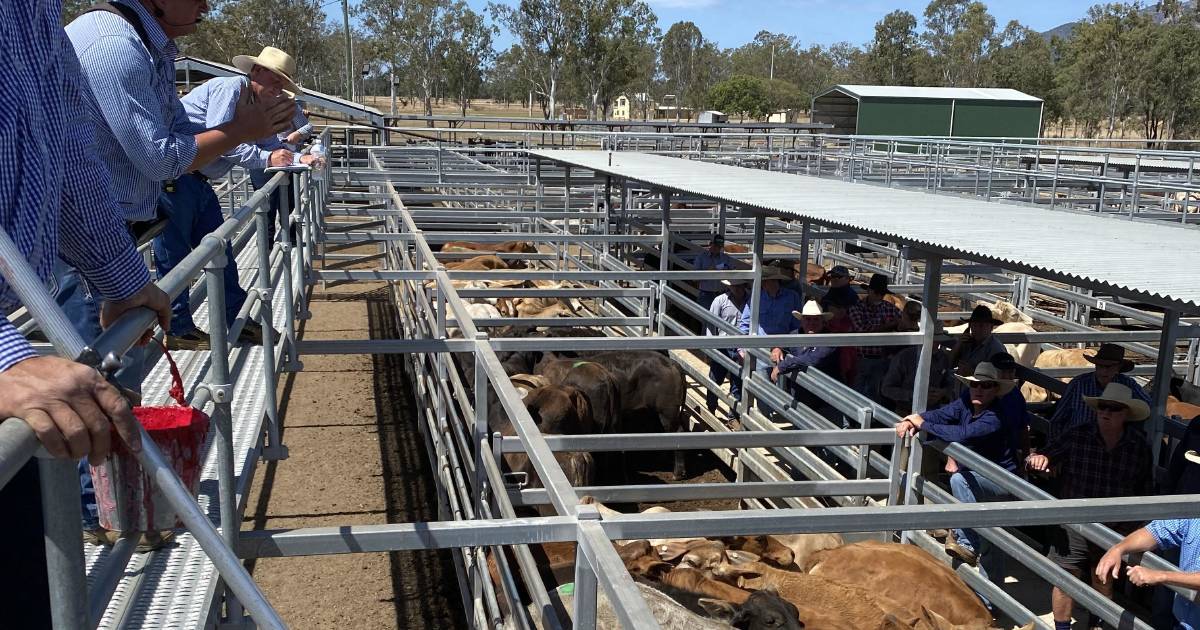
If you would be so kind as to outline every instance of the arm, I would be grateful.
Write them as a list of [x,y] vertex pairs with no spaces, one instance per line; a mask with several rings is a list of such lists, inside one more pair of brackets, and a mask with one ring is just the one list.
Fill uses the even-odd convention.
[[818,347],[811,351],[798,354],[789,354],[780,361],[778,365],[778,369],[780,373],[786,373],[809,367],[815,366],[837,350],[833,347]]
[[[208,92],[208,105],[205,110],[205,127],[216,128],[233,120],[235,116],[237,105],[243,92],[251,90],[245,82],[223,81]],[[249,170],[265,168],[272,152],[263,149],[252,143],[240,143],[221,155]],[[273,134],[270,139],[276,139]]]
[[1158,549],[1158,542],[1147,527],[1142,527],[1129,535],[1108,550],[1097,564],[1095,569],[1095,573],[1102,583],[1106,583],[1109,577],[1118,578],[1123,556],[1127,554],[1136,554]]
[[990,435],[1000,430],[1002,425],[998,416],[993,412],[986,412],[973,422],[966,424],[939,424],[927,423],[924,427],[930,435],[948,442],[961,442],[971,439]]

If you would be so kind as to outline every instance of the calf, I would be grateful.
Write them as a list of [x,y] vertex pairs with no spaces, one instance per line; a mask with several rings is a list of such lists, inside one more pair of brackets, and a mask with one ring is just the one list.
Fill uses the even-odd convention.
[[683,590],[701,594],[707,597],[742,604],[749,598],[750,592],[732,585],[707,577],[704,571],[691,567],[680,566],[669,571],[662,579],[662,583]]
[[[772,535],[768,537],[782,545],[792,552],[793,567],[800,568],[805,567],[810,557],[815,553],[822,550],[836,548],[843,545],[844,541],[841,535],[836,533],[815,534]],[[792,568],[787,565],[780,565],[786,568]],[[766,555],[764,559],[771,560]]]
[[[1094,354],[1096,350],[1088,349],[1069,348],[1043,351],[1036,357],[1033,367],[1042,369],[1047,368],[1066,368],[1070,367],[1091,368],[1092,364],[1085,359]],[[1025,382],[1021,389],[1022,396],[1029,402],[1042,402],[1050,400],[1050,395],[1045,388]],[[1061,382],[1069,382],[1070,378],[1061,378]]]
[[1165,412],[1165,416],[1178,418],[1184,421],[1189,421],[1200,415],[1200,405],[1181,401],[1173,395],[1168,397]]
[[886,598],[900,608],[906,618],[921,618],[923,607],[956,625],[987,627],[992,617],[975,594],[950,568],[914,545],[865,541],[819,552],[813,555],[806,566],[807,572],[812,576],[859,585],[879,598]]
[[619,422],[619,412],[620,406],[617,382],[605,367],[595,362],[577,359],[562,359],[543,362],[539,367],[539,373],[551,383],[573,387],[582,392],[588,399],[597,433],[619,433],[621,428]]
[[795,553],[776,536],[764,535],[757,536],[743,536],[725,537],[721,539],[727,549],[752,553],[774,566],[782,568],[790,568],[795,565]]
[[[639,415],[652,414],[656,416],[664,432],[681,432],[687,430],[682,411],[686,388],[683,373],[669,357],[652,351],[619,351],[601,353],[588,356],[586,360],[604,366],[617,382],[622,424],[626,429],[640,426]],[[675,479],[679,480],[687,477],[684,451],[676,451],[673,474]],[[547,363],[557,358],[548,352],[541,363]],[[541,373],[542,365],[538,365],[534,373]]]
[[510,268],[508,264],[495,255],[484,255],[474,257],[462,262],[451,262],[443,264],[447,269],[453,271],[476,271],[499,270],[505,270]]
[[443,244],[441,251],[446,251],[450,249],[477,251],[486,251],[504,253],[537,253],[537,249],[532,243],[524,241],[509,241],[498,243],[486,243],[459,241],[452,241]]
[[[741,606],[735,606],[730,602],[718,600],[703,600],[702,603],[712,618],[729,620],[731,626],[740,630],[800,630],[807,626],[799,620],[800,612],[797,607],[770,590],[754,591]],[[814,630],[822,628],[837,628],[845,626],[836,619],[820,620],[827,623],[808,622],[808,626]]]

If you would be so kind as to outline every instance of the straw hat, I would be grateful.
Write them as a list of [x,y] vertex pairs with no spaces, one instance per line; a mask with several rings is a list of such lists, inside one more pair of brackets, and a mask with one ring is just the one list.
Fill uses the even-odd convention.
[[1098,410],[1099,402],[1109,402],[1121,404],[1129,409],[1128,421],[1141,421],[1147,419],[1151,412],[1149,405],[1140,399],[1134,398],[1129,387],[1118,383],[1111,383],[1105,387],[1102,395],[1094,397],[1084,396],[1083,401],[1094,410]]
[[988,362],[981,362],[976,367],[973,375],[965,377],[957,375],[954,377],[968,387],[973,383],[984,382],[993,382],[998,383],[998,396],[1004,396],[1013,390],[1016,384],[1013,380],[999,378],[999,374],[997,368],[992,364]]
[[289,54],[275,47],[266,46],[258,56],[239,55],[232,58],[232,64],[239,70],[249,75],[253,67],[257,65],[273,72],[284,80],[284,89],[293,93],[298,93],[302,91],[293,80],[296,70],[296,62]]
[[1196,464],[1200,464],[1200,453],[1194,450],[1187,450],[1184,455],[1186,461],[1192,463]]
[[805,317],[820,317],[824,319],[829,319],[834,315],[824,312],[816,301],[810,300],[804,304],[802,311],[792,311],[792,315],[797,319],[801,319]]
[[762,280],[778,280],[782,281],[791,279],[791,275],[789,274],[780,267],[776,265],[767,265],[763,267],[762,276]]
[[1095,364],[1097,360],[1120,362],[1120,373],[1126,373],[1134,369],[1134,363],[1125,358],[1125,349],[1115,344],[1110,344],[1106,343],[1101,345],[1095,355],[1083,357],[1090,363]]

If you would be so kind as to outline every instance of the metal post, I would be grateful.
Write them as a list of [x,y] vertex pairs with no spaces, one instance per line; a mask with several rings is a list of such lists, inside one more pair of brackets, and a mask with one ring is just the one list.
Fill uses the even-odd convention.
[[811,223],[807,220],[802,221],[802,233],[800,253],[800,283],[799,281],[801,303],[803,306],[808,288],[807,274],[809,254]]
[[1179,312],[1173,309],[1163,311],[1163,320],[1154,380],[1155,385],[1154,398],[1154,412],[1151,417],[1151,426],[1148,432],[1156,471],[1163,448],[1162,441],[1164,426],[1163,420],[1170,388],[1169,383],[1174,374],[1173,368],[1175,348],[1178,338],[1178,328]]
[[[661,195],[661,245],[659,270],[664,273],[670,269],[670,258],[672,250],[672,245],[670,235],[670,209],[672,194],[664,191]],[[660,279],[658,283],[657,336],[665,336],[665,320],[667,313],[668,301],[666,291],[668,283],[665,279]]]
[[[262,458],[267,461],[276,461],[288,458],[287,448],[282,444],[277,395],[276,391],[277,377],[275,370],[275,346],[273,321],[273,292],[270,274],[270,229],[268,221],[269,203],[265,200],[255,211],[257,249],[259,272],[254,290],[258,293],[260,301],[260,322],[263,338],[263,385],[265,410],[267,421],[267,444],[263,447]],[[285,219],[284,227],[285,239],[288,228]],[[290,294],[284,297],[290,301]]]
[[[941,277],[941,258],[930,254],[925,260],[922,316],[919,329],[923,336],[917,371],[914,382],[912,412],[918,413],[926,409],[928,398],[929,375],[934,347]],[[905,504],[916,504],[919,500],[917,487],[921,482],[920,478],[923,455],[923,448],[918,437],[911,439],[908,465],[906,473]],[[911,532],[905,531],[901,538],[907,543],[911,537]]]
[[[209,392],[213,401],[212,425],[215,431],[214,443],[218,458],[218,481],[222,538],[229,549],[236,550],[239,529],[235,483],[231,406],[233,388],[230,382],[228,363],[228,324],[225,313],[225,294],[224,271],[229,261],[223,251],[211,259],[204,267],[208,296],[210,342],[210,361],[209,380],[203,385]],[[233,595],[226,593],[227,618],[237,622],[243,616],[241,606]]]
[[[79,477],[74,460],[41,458],[37,461],[41,493],[44,530],[46,565],[48,575],[53,626],[56,630],[87,627],[87,589],[83,551],[82,530],[79,523]],[[19,571],[22,567],[7,567],[11,571]]]
[[475,469],[476,475],[474,493],[477,514],[482,514],[483,506],[487,501],[486,491],[487,477],[486,470],[483,459],[487,456],[488,422],[489,409],[488,404],[488,391],[489,383],[481,352],[478,348],[487,343],[487,333],[477,332],[475,339],[477,343],[477,348],[474,354],[474,407],[475,414],[473,440],[475,459]]
[[727,210],[727,206],[725,202],[718,202],[718,215],[717,234],[724,236],[726,231]]
[[[595,630],[597,626],[596,614],[598,582],[596,574],[586,556],[584,549],[584,541],[578,540],[576,546],[576,552],[574,594],[573,627],[577,630]],[[581,506],[581,517],[585,507],[595,513],[595,506]],[[592,519],[598,519],[600,513],[596,512]]]
[[[755,219],[752,246],[752,269],[754,273],[750,302],[751,308],[750,312],[749,335],[757,335],[759,321],[762,287],[762,262],[764,244],[766,215],[755,213]],[[739,404],[739,416],[748,413],[753,396],[749,389],[750,380],[756,366],[756,357],[747,349],[742,368],[742,399]]]
[[[303,274],[304,242],[307,223],[301,212],[300,227],[297,234],[301,241],[296,244],[296,260],[292,254],[293,248],[291,232],[291,213],[284,212],[282,206],[279,213],[281,229],[280,245],[282,252],[282,264],[281,281],[284,297],[284,339],[280,341],[287,353],[287,359],[283,366],[283,371],[296,372],[302,370],[302,364],[299,359],[296,344],[295,315],[295,304],[293,300],[293,262],[300,263],[300,268],[296,272],[296,282],[302,283]],[[300,202],[299,185],[292,186],[292,175],[286,172],[281,181],[281,195],[287,195],[294,192],[294,209],[301,209]],[[271,273],[269,267],[264,270],[260,268],[259,287],[265,286],[261,282],[265,276],[268,288]],[[266,311],[264,331],[273,320],[273,311]],[[269,203],[265,202],[259,208],[269,207]],[[303,301],[304,290],[300,290],[300,294]],[[260,249],[260,265],[263,257]],[[267,251],[269,261],[270,247]]]

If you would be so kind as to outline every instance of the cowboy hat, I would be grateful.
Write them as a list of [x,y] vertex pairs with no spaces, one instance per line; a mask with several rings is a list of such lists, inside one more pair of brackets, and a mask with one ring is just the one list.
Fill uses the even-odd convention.
[[1126,373],[1133,370],[1134,366],[1133,362],[1125,358],[1125,349],[1115,344],[1106,344],[1101,345],[1094,355],[1083,357],[1090,363],[1095,364],[1097,360],[1120,362],[1120,373]]
[[888,276],[876,273],[872,275],[868,283],[868,288],[871,290],[883,295],[890,294],[889,283],[890,282]]
[[280,76],[284,81],[284,89],[293,93],[298,93],[302,91],[293,80],[296,70],[296,62],[289,54],[275,47],[266,46],[258,56],[239,55],[232,58],[232,64],[239,70],[249,75],[252,69],[256,64]]
[[1140,399],[1134,398],[1129,387],[1118,383],[1111,383],[1105,387],[1102,395],[1093,397],[1083,396],[1084,403],[1096,411],[1100,402],[1111,402],[1124,405],[1129,411],[1128,421],[1142,421],[1149,417],[1151,411],[1149,405]]
[[969,318],[964,323],[984,322],[992,324],[994,326],[998,326],[1005,323],[995,318],[990,308],[986,305],[980,304],[974,308]]
[[767,265],[763,267],[762,276],[762,280],[790,280],[791,276],[788,274],[780,267],[776,265]]
[[849,278],[853,275],[846,266],[842,265],[836,265],[830,269],[828,273],[829,277],[845,277]]
[[973,375],[965,377],[957,375],[954,377],[968,387],[973,383],[982,382],[994,382],[999,384],[999,389],[998,396],[1004,396],[1013,390],[1016,384],[1014,380],[1003,379],[999,378],[998,371],[994,365],[988,362],[981,362],[976,367]]
[[792,311],[792,315],[797,319],[801,319],[805,317],[820,317],[824,319],[829,319],[834,315],[824,312],[820,306],[816,301],[810,300],[804,304],[802,311]]
[[1184,455],[1186,461],[1196,464],[1200,464],[1200,453],[1194,450],[1187,450]]

